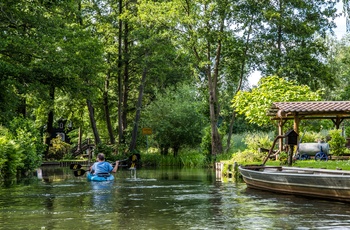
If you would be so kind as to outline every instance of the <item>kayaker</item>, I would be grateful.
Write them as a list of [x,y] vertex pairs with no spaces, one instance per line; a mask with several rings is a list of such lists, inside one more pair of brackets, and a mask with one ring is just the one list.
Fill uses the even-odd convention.
[[105,161],[105,157],[103,153],[99,153],[97,156],[97,162],[94,163],[90,168],[91,173],[96,175],[99,174],[111,173],[112,171],[113,173],[117,172],[119,163],[119,161],[116,161],[115,167],[113,169],[113,166],[109,163]]

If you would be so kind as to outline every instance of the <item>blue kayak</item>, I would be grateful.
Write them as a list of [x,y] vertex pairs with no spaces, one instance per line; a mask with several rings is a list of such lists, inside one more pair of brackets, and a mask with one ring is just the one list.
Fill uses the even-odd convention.
[[88,173],[87,176],[88,181],[112,181],[114,180],[114,176],[112,174],[108,173],[99,174],[95,175],[95,174]]

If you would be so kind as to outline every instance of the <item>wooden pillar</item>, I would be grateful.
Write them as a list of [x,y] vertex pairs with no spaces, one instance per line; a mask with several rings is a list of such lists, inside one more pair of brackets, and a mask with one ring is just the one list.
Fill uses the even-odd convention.
[[288,158],[287,160],[288,166],[292,166],[293,159],[294,145],[289,145]]
[[297,112],[294,116],[294,127],[293,128],[295,132],[299,134],[299,124],[300,120]]
[[[280,119],[278,123],[278,132],[279,136],[284,136],[283,128],[284,124],[288,121],[286,120],[284,120]],[[279,151],[281,151],[282,153],[283,149],[283,138],[280,138],[279,141]]]
[[[283,136],[283,127],[284,123],[282,119],[281,118],[278,122],[278,134],[279,136]],[[281,137],[279,140],[279,151],[282,152],[283,150],[283,140]]]

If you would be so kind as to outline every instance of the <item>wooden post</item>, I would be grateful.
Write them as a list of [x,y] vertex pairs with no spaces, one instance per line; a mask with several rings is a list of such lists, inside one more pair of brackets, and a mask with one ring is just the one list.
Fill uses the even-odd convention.
[[239,172],[238,168],[239,166],[237,162],[234,162],[234,169],[235,181],[238,181],[239,176]]
[[221,181],[222,177],[223,163],[219,162],[215,162],[216,177],[216,181]]
[[293,159],[293,155],[294,145],[289,145],[288,158],[288,166],[292,166]]
[[299,133],[299,124],[300,120],[297,112],[294,117],[294,127],[293,128],[296,133]]
[[[281,136],[283,135],[283,127],[284,123],[282,119],[280,119],[278,123],[278,135]],[[281,139],[283,138],[279,139],[279,151],[282,152],[283,150],[283,139]]]

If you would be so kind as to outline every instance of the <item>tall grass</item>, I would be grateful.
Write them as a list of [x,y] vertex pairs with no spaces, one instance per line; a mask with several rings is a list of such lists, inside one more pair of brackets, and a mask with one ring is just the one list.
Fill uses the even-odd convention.
[[193,150],[183,150],[177,155],[179,156],[174,157],[171,153],[168,155],[160,155],[160,153],[153,152],[151,153],[143,153],[142,156],[142,165],[147,167],[151,166],[154,167],[167,166],[188,167],[203,167],[207,165],[208,163],[205,155],[197,151]]

